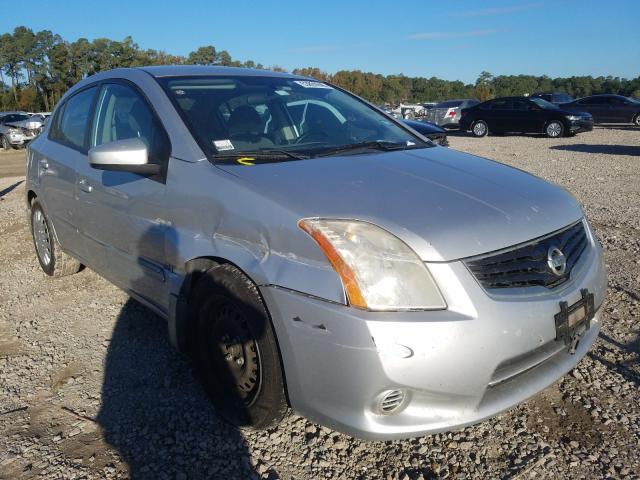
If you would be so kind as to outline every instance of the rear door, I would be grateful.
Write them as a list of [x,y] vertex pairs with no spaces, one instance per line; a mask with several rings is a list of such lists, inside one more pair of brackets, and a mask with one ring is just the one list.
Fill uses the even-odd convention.
[[[163,310],[167,309],[165,241],[166,230],[170,224],[164,219],[165,209],[165,174],[151,177],[124,171],[105,171],[92,168],[86,157],[78,165],[76,186],[81,232],[90,260],[103,275],[124,289],[136,293]],[[166,170],[170,149],[167,135],[155,113],[142,94],[131,83],[115,81],[102,84],[97,100],[89,141],[89,148],[120,140],[139,138],[147,145],[150,161],[164,165]]]
[[64,101],[57,110],[50,129],[47,142],[40,142],[31,149],[37,169],[37,176],[40,186],[40,190],[46,212],[53,224],[56,235],[64,249],[79,256],[83,254],[82,246],[77,233],[78,219],[76,218],[75,197],[76,166],[86,160],[86,143],[90,115],[97,89],[94,85],[78,92]]
[[491,104],[490,109],[487,113],[486,118],[490,131],[498,132],[517,131],[512,128],[513,113],[510,99],[494,99]]

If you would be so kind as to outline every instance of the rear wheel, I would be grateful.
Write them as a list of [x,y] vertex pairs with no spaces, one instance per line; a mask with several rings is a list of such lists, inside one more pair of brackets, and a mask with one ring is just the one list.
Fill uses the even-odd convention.
[[476,120],[472,125],[471,130],[474,136],[479,137],[483,137],[487,135],[488,133],[488,127],[487,123],[483,120]]
[[76,273],[80,270],[81,266],[80,262],[63,251],[62,250],[52,231],[50,223],[43,210],[39,202],[36,199],[31,206],[31,221],[32,235],[37,256],[42,269],[47,275],[55,277],[60,277]]
[[564,125],[559,120],[553,120],[546,125],[545,131],[548,137],[553,138],[557,138],[562,136],[564,131]]
[[254,283],[233,265],[223,264],[212,268],[202,275],[195,286],[192,301],[192,318],[197,321],[196,350],[198,365],[205,387],[218,413],[235,426],[263,429],[277,425],[285,415],[288,408],[284,390],[284,382],[278,347],[267,310]]
[[635,125],[636,126],[640,127],[640,113],[639,113],[634,117],[633,122]]

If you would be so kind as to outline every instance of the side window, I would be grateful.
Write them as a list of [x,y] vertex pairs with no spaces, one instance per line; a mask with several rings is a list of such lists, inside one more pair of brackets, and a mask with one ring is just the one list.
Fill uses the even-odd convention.
[[587,105],[603,105],[607,103],[607,102],[606,98],[600,97],[589,97],[591,98],[586,98],[581,100],[578,104]]
[[613,106],[620,106],[624,104],[624,101],[621,99],[617,97],[609,97],[608,99],[608,103]]
[[90,148],[115,141],[138,138],[147,145],[150,161],[154,163],[163,163],[169,154],[167,141],[163,129],[143,97],[131,87],[116,83],[104,85],[101,90],[96,107],[96,112],[90,142]]
[[511,109],[511,103],[509,100],[503,99],[504,100],[499,99],[498,100],[494,100],[492,103],[491,109],[494,110],[507,110]]
[[530,110],[532,109],[529,103],[525,101],[521,100],[514,100],[512,104],[513,105],[513,109],[521,111],[526,110]]
[[74,95],[66,101],[56,119],[56,123],[51,133],[50,138],[73,148],[84,151],[85,147],[85,141],[91,108],[97,88],[91,87]]

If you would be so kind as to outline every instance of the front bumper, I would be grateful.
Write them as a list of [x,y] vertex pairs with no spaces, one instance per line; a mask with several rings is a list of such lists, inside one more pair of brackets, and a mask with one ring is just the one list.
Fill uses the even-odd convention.
[[19,133],[15,134],[7,134],[6,137],[11,145],[16,146],[21,146],[26,144],[35,138],[35,135],[29,136],[31,135],[26,135]]
[[569,129],[570,133],[576,133],[585,132],[593,130],[594,124],[593,120],[584,120],[580,119],[582,120],[569,121]]
[[[293,408],[310,419],[357,437],[380,440],[412,437],[449,430],[478,422],[509,408],[542,390],[574,367],[585,354],[598,335],[600,322],[598,313],[572,355],[562,343],[556,341],[554,316],[559,310],[559,301],[576,302],[580,297],[580,288],[586,288],[594,294],[596,307],[602,303],[606,289],[606,276],[600,247],[590,235],[590,246],[574,269],[571,280],[554,290],[534,289],[525,295],[508,292],[488,295],[461,262],[430,264],[430,269],[448,303],[448,310],[427,312],[368,312],[328,302],[274,286],[260,287],[271,314],[280,345],[290,403]],[[382,391],[401,389],[407,397],[395,414],[381,415],[375,404]]]

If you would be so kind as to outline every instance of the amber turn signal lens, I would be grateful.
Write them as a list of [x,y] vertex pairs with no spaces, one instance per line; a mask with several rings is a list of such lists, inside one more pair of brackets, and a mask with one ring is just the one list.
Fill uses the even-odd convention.
[[304,220],[300,220],[297,225],[312,237],[326,256],[332,266],[341,279],[344,288],[350,305],[359,308],[366,309],[368,308],[357,282],[355,275],[353,271],[342,258],[331,243],[320,230],[312,226]]

